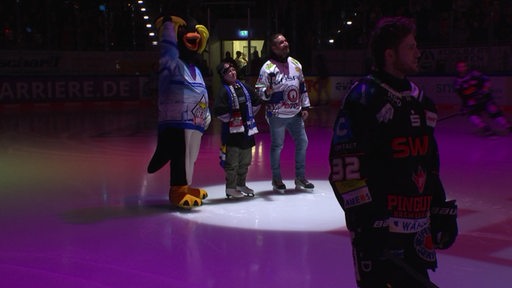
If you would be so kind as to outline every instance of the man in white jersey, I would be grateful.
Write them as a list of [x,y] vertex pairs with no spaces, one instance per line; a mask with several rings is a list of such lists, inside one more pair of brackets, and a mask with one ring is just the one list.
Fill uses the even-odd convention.
[[273,189],[282,193],[286,190],[286,186],[283,182],[280,167],[280,156],[284,142],[286,129],[291,134],[295,144],[295,183],[296,189],[311,191],[315,188],[305,177],[305,164],[308,139],[305,131],[304,120],[308,117],[310,105],[309,99],[300,62],[289,56],[289,45],[284,35],[279,33],[271,36],[268,42],[271,48],[269,60],[265,62],[261,68],[256,85],[256,89],[261,98],[266,102],[266,118],[270,126],[271,142],[271,150],[270,154]]

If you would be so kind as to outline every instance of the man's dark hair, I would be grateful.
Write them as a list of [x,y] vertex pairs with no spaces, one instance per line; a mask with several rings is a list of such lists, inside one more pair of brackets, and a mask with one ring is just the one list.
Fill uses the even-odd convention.
[[275,34],[271,34],[268,39],[269,46],[273,46],[275,41],[275,39],[276,39],[280,36],[285,36],[281,33],[273,33]]
[[380,69],[384,68],[385,61],[384,54],[387,49],[397,49],[402,41],[411,34],[416,35],[416,25],[413,19],[399,16],[400,17],[385,17],[380,19],[372,33],[370,40],[370,51],[374,62],[375,68]]

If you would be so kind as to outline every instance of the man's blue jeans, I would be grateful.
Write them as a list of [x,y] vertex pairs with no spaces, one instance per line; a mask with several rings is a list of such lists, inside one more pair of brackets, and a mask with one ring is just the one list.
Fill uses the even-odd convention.
[[284,143],[286,130],[289,132],[295,144],[295,178],[305,177],[305,169],[306,151],[308,144],[308,139],[305,130],[305,125],[300,113],[298,115],[288,118],[282,118],[275,116],[271,116],[267,119],[270,127],[271,143],[270,159],[271,163],[272,177],[273,180],[282,180],[280,168],[280,156]]

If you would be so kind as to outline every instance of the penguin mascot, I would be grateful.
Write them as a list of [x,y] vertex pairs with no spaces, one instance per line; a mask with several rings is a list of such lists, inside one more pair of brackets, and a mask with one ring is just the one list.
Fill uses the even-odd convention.
[[170,162],[170,179],[169,200],[172,206],[188,209],[201,206],[203,201],[208,195],[204,189],[191,187],[194,165],[199,153],[202,135],[211,122],[211,115],[209,110],[207,89],[199,68],[200,55],[205,48],[209,35],[208,30],[202,25],[198,25],[194,19],[186,20],[176,16],[161,16],[155,22],[155,27],[159,34],[160,39],[158,109],[158,129],[157,146],[147,168],[148,173],[154,173]]

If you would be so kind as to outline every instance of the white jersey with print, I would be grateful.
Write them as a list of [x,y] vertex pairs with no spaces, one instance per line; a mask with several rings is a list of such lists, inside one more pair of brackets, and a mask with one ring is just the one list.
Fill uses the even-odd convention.
[[[297,115],[302,109],[310,107],[310,102],[305,83],[302,67],[299,61],[289,56],[286,62],[282,63],[271,59],[264,63],[261,69],[256,85],[256,89],[261,98],[266,100],[266,105],[267,117],[272,116],[287,118]],[[272,95],[266,96],[265,91],[270,84],[272,87]]]
[[200,70],[196,66],[187,64],[180,59],[177,40],[174,25],[170,22],[163,23],[162,39],[160,43],[161,47],[159,79],[159,126],[198,130],[202,133],[208,126],[210,117],[210,112],[208,106],[208,95],[206,86]]

